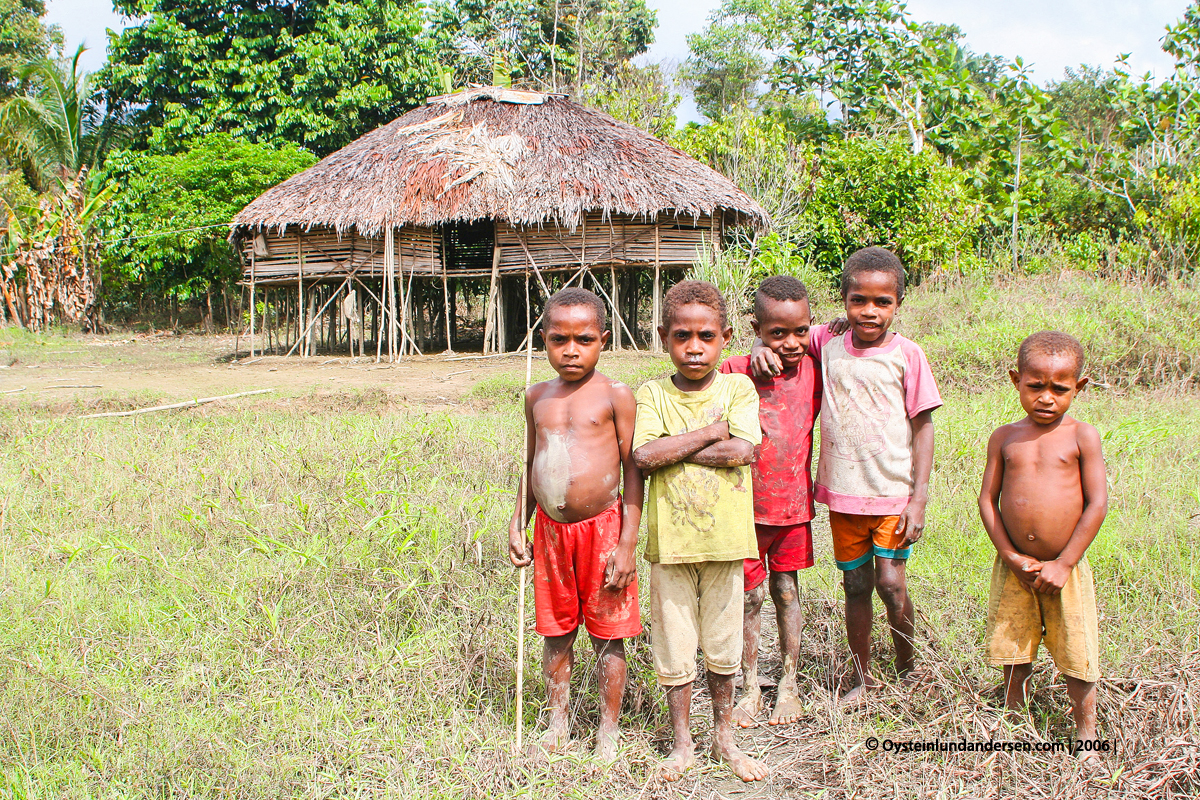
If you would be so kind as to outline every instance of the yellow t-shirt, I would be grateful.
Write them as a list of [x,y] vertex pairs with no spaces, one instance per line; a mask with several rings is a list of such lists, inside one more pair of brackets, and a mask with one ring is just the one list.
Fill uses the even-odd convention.
[[[645,556],[649,562],[665,564],[739,560],[758,557],[754,520],[751,466],[719,468],[681,462],[657,470],[649,475],[646,511],[649,533]],[[758,416],[758,396],[751,379],[744,375],[715,373],[713,382],[701,392],[684,392],[675,387],[670,378],[649,382],[638,389],[634,449],[658,438],[690,432],[722,420],[729,422],[730,435],[760,445],[761,431]]]

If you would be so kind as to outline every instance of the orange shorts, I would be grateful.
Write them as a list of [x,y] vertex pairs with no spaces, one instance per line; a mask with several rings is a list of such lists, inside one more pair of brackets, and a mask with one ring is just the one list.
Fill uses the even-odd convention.
[[611,590],[604,587],[606,566],[619,541],[622,520],[621,505],[620,501],[595,517],[575,523],[562,523],[552,520],[538,506],[534,529],[534,589],[537,632],[544,636],[561,636],[572,632],[583,622],[591,635],[606,640],[628,638],[642,632],[636,579],[624,590]]
[[768,577],[768,565],[771,572],[789,572],[814,566],[813,545],[810,522],[805,522],[796,525],[782,526],[765,525],[756,523],[755,528],[759,555],[759,559],[745,559],[744,564],[744,590],[749,591],[761,585]]
[[874,556],[901,559],[907,559],[911,554],[911,546],[903,547],[904,535],[895,533],[900,515],[875,516],[869,515],[845,514],[830,510],[829,515],[835,557],[838,569],[845,571],[852,570],[866,563]]

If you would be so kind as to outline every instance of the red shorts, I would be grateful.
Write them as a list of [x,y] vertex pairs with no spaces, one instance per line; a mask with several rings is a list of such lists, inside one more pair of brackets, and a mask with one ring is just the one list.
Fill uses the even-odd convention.
[[642,632],[636,579],[624,590],[611,590],[604,587],[606,566],[619,541],[622,520],[621,505],[620,501],[593,518],[574,523],[560,523],[551,519],[538,506],[534,529],[534,589],[537,632],[544,636],[560,636],[573,632],[583,621],[590,635],[606,640],[628,638]]
[[768,565],[771,572],[789,572],[814,566],[813,542],[810,522],[786,526],[755,525],[759,555],[759,559],[746,559],[744,563],[744,590],[749,591],[764,583],[768,574]]

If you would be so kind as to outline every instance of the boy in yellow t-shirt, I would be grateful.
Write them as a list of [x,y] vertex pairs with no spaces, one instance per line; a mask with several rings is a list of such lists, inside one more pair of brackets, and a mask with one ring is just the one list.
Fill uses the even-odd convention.
[[667,780],[677,780],[695,760],[689,726],[691,690],[697,675],[695,655],[698,644],[703,649],[714,714],[713,756],[727,763],[744,781],[761,780],[769,774],[765,765],[741,752],[736,744],[731,723],[735,675],[742,658],[743,559],[758,557],[750,466],[761,438],[757,392],[748,376],[717,373],[721,352],[731,339],[724,300],[715,287],[704,281],[683,281],[667,292],[663,305],[664,325],[658,329],[677,371],[671,378],[646,383],[638,390],[633,459],[647,476],[648,498],[645,509],[649,531],[646,557],[651,563],[652,648],[656,673],[666,689],[675,745],[660,771]]

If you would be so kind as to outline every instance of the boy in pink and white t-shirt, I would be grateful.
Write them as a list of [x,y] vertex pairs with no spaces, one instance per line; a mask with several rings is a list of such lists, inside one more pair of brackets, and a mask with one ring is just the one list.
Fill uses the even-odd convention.
[[872,591],[878,592],[886,608],[896,653],[896,670],[905,679],[913,670],[914,609],[906,587],[905,566],[913,545],[923,533],[934,446],[932,411],[943,405],[926,357],[919,345],[889,330],[895,312],[903,300],[905,273],[899,258],[881,247],[868,247],[853,253],[845,263],[841,289],[849,331],[834,337],[825,325],[813,328],[811,350],[821,363],[824,396],[822,409],[821,442],[815,497],[829,507],[835,558],[843,576],[848,644],[855,665],[853,685],[841,702],[852,703],[880,683],[870,675],[872,610]]

